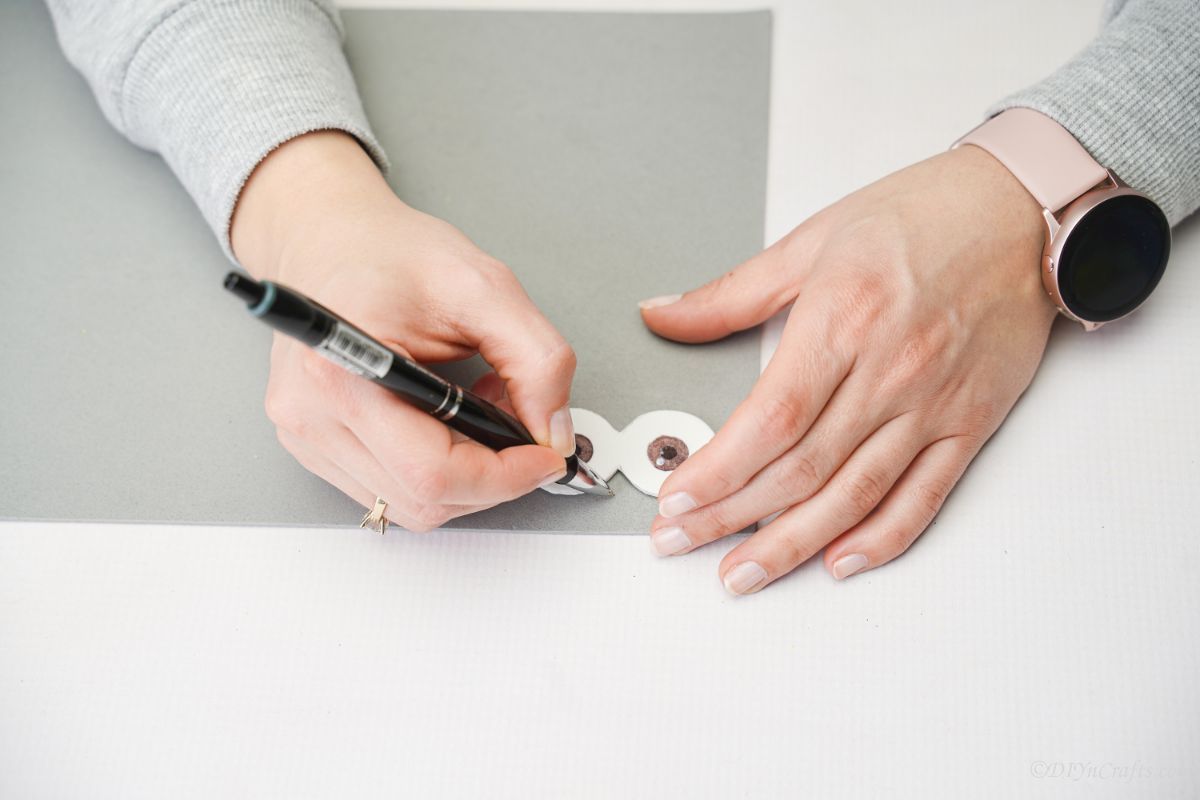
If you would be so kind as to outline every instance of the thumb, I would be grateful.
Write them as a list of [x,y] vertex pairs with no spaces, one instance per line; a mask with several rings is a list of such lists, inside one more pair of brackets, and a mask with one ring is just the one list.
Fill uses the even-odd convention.
[[657,335],[680,342],[695,343],[713,341],[761,323],[794,299],[794,292],[787,291],[787,270],[781,255],[781,247],[775,245],[707,284],[681,295],[669,295],[641,301],[639,305],[644,323]]
[[576,365],[575,353],[563,337],[537,308],[518,285],[515,291],[500,299],[493,298],[486,308],[459,321],[461,331],[498,375],[514,412],[540,445],[551,447],[565,458],[575,451],[574,431],[569,411],[570,388]]

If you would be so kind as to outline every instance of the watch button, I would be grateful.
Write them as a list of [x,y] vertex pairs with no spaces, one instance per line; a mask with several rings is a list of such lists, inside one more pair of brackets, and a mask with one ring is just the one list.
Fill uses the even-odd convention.
[[1047,273],[1053,273],[1054,269],[1054,261],[1052,257],[1048,256],[1044,256],[1043,261],[1044,268]]

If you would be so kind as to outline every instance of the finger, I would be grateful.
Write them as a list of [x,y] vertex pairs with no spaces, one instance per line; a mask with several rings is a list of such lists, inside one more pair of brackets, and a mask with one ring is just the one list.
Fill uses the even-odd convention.
[[[357,483],[369,486],[399,509],[401,503],[414,506],[418,504],[407,487],[390,476],[345,422],[347,418],[375,413],[376,408],[369,384],[346,373],[341,369],[310,353],[301,353],[297,366],[273,368],[266,398],[267,415],[276,426],[279,439],[293,454],[301,453],[301,448],[337,465],[351,475]],[[396,397],[388,397],[389,402],[398,403]]]
[[568,343],[532,302],[514,277],[502,277],[503,285],[473,308],[465,311],[455,323],[461,333],[496,371],[505,384],[517,417],[524,423],[538,443],[550,447],[564,457],[574,453],[575,441],[569,406],[570,388],[576,365],[576,356]]
[[901,425],[894,420],[864,442],[821,491],[808,500],[789,509],[726,555],[719,569],[723,583],[732,594],[754,593],[815,555],[833,539],[859,522],[875,508],[912,461],[916,451],[905,447],[906,439]]
[[874,513],[830,544],[824,558],[826,569],[839,580],[886,563],[902,554],[929,525],[978,450],[974,442],[963,437],[953,437],[936,441],[924,449],[892,489]]
[[[777,512],[787,509],[812,497],[842,465],[868,436],[881,432],[883,428],[866,415],[854,413],[858,400],[856,393],[839,390],[829,407],[806,436],[794,447],[759,473],[742,489],[723,499],[676,518],[657,517],[652,525],[652,542],[659,555],[678,555],[733,533],[739,532]],[[928,438],[914,415],[905,415],[888,421],[889,434],[899,451],[917,453]],[[842,396],[855,400],[837,401]],[[850,386],[850,378],[842,387]]]
[[[389,476],[391,502],[399,502],[397,495],[406,495],[412,506],[423,508],[445,505],[489,506],[520,496],[565,473],[563,458],[547,448],[533,446],[510,448],[497,453],[455,434],[447,425],[399,399],[384,387],[357,378],[309,352],[302,353],[301,368],[306,377],[302,385],[268,390],[268,414],[277,426],[309,442],[366,485],[372,486],[344,460],[361,445]],[[318,407],[313,398],[322,399]]]
[[[502,379],[494,372],[488,372],[475,381],[471,389],[473,393],[495,404],[506,403],[508,399],[505,385]],[[512,410],[510,406],[505,410]]]
[[712,440],[677,468],[660,488],[659,513],[665,517],[676,516],[721,499],[742,488],[756,474],[787,451],[804,436],[852,368],[852,360],[846,349],[827,343],[828,317],[819,306],[797,304],[785,329],[781,345],[745,401],[740,404]]
[[[438,527],[446,521],[482,509],[467,506],[421,509],[415,515],[410,513],[406,498],[383,480],[370,489],[343,468],[317,450],[309,443],[282,430],[277,432],[281,444],[303,467],[332,485],[367,509],[372,509],[378,496],[388,502],[384,516],[390,522],[410,531],[423,532]],[[366,472],[360,467],[368,459],[357,459],[360,472]],[[377,477],[383,469],[372,470]]]
[[785,291],[789,275],[783,252],[783,242],[777,243],[713,281],[682,295],[668,295],[639,302],[644,323],[656,334],[672,340],[693,343],[712,341],[761,323],[794,299],[794,292]]
[[361,381],[363,397],[353,410],[343,414],[347,426],[409,496],[422,506],[457,505],[493,505],[520,497],[565,474],[565,464],[562,457],[548,448],[532,445],[493,451],[474,441],[454,437],[450,428],[440,421],[400,401],[383,388]]

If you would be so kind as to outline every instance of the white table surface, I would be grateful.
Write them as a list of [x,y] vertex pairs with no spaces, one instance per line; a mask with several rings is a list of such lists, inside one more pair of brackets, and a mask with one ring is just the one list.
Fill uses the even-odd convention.
[[[729,598],[715,576],[726,543],[671,561],[652,558],[645,537],[461,533],[377,536],[363,531],[0,523],[0,798],[369,797],[1200,797],[1200,589],[1197,585],[1200,439],[1194,413],[1200,370],[1193,319],[1200,294],[1200,225],[1178,229],[1173,265],[1147,309],[1092,336],[1060,322],[1037,381],[968,473],[931,530],[896,563],[838,584],[813,563],[754,598]],[[943,148],[993,100],[1051,70],[1091,35],[1099,3],[813,2],[776,3],[768,239],[865,181]],[[721,10],[762,6],[737,2],[506,2],[503,8]]]

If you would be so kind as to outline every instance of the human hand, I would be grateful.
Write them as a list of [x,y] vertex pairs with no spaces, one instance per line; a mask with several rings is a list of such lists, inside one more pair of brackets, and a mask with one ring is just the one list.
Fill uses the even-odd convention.
[[418,363],[460,359],[479,351],[497,373],[477,385],[477,390],[515,413],[542,446],[513,447],[497,453],[454,432],[443,423],[403,402],[389,391],[327,362],[310,348],[282,334],[275,334],[265,406],[284,447],[304,466],[368,508],[383,496],[389,520],[410,530],[427,531],[453,518],[521,496],[565,474],[564,457],[575,450],[568,400],[576,359],[568,344],[531,302],[512,273],[452,226],[409,207],[397,198],[358,143],[346,134],[326,131],[308,134],[287,142],[258,166],[241,194],[230,232],[235,255],[254,276],[293,286]]
[[758,324],[794,301],[779,348],[751,392],[710,443],[672,473],[660,492],[660,513],[652,523],[652,545],[663,556],[683,553],[782,512],[727,554],[718,569],[727,589],[736,594],[754,593],[825,549],[824,566],[838,579],[885,563],[903,553],[928,525],[970,461],[997,428],[1030,381],[1042,356],[1055,311],[1041,284],[1039,270],[1045,226],[1037,203],[1006,169],[981,149],[965,146],[904,169],[854,193],[812,217],[774,245],[722,277],[681,297],[656,298],[641,304],[644,321],[658,335],[684,342],[707,342]]

